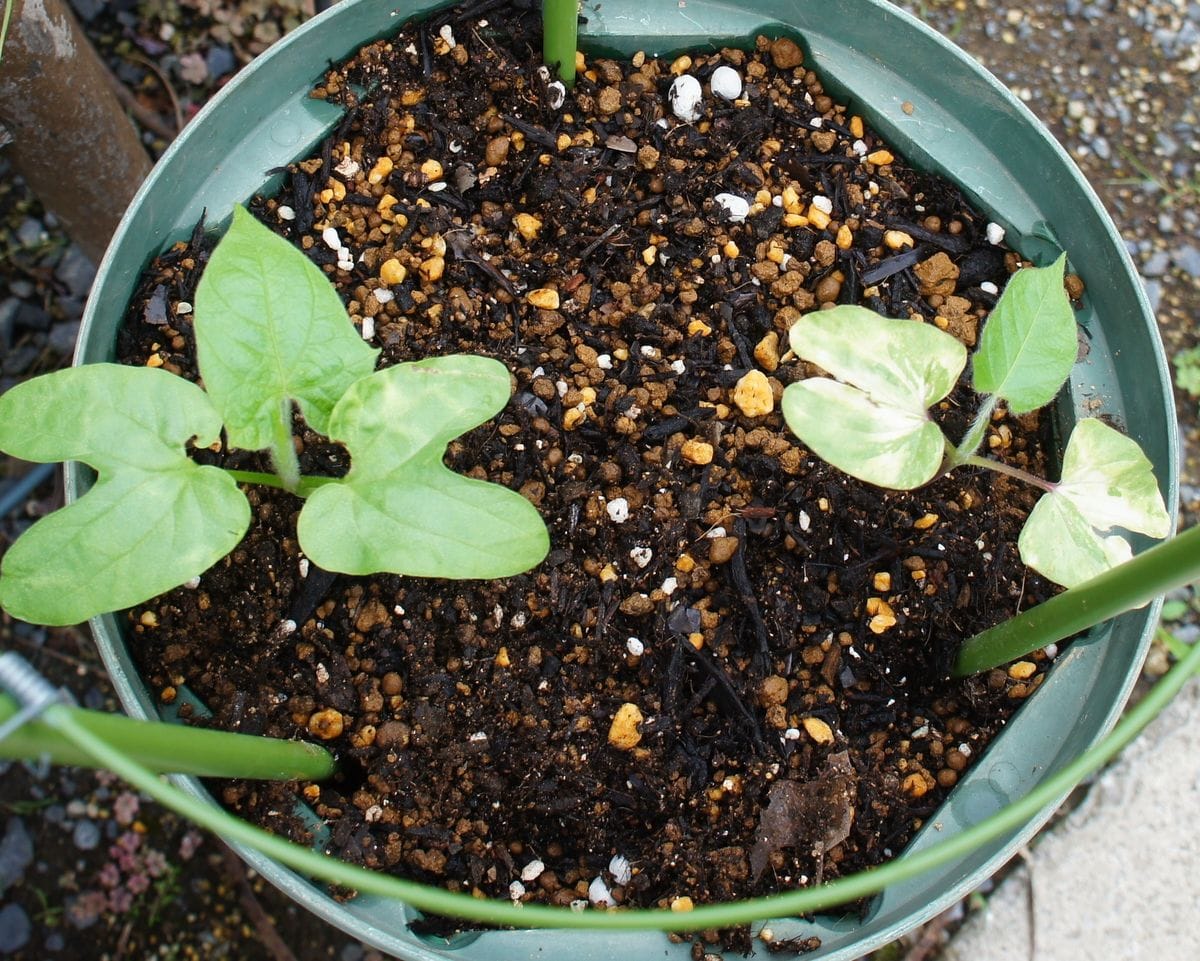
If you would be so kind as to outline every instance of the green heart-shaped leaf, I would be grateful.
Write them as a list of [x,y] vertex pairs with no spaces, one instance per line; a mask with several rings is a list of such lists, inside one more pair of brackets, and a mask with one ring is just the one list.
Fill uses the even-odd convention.
[[315,563],[329,570],[352,574],[386,571],[421,576],[488,579],[512,575],[533,567],[544,558],[550,546],[547,531],[535,508],[521,495],[500,486],[455,474],[442,463],[448,442],[489,419],[504,407],[510,394],[509,373],[498,361],[472,356],[450,356],[389,367],[355,383],[335,408],[330,419],[330,436],[346,445],[351,455],[352,469],[341,482],[324,484],[309,496],[299,517],[298,532],[302,548]]
[[163,370],[97,364],[56,372],[19,385],[0,397],[0,447],[15,457],[41,462],[78,459],[96,469],[99,479],[81,500],[38,521],[11,546],[0,564],[0,604],[14,616],[33,622],[54,625],[73,624],[98,614],[134,605],[196,577],[235,547],[249,525],[251,508],[233,480],[221,469],[196,465],[184,451],[189,438],[204,446],[219,438],[221,421],[202,389]]
[[789,427],[814,453],[850,475],[882,487],[907,490],[929,482],[942,464],[945,442],[943,433],[928,417],[927,408],[945,397],[953,389],[966,363],[966,348],[949,334],[918,321],[890,319],[860,307],[847,305],[806,315],[794,324],[789,333],[790,346],[800,357],[828,371],[842,383],[824,378],[812,378],[789,385],[783,393],[782,410]]
[[328,433],[329,413],[351,384],[372,372],[378,351],[369,347],[356,331],[330,281],[301,251],[271,231],[241,207],[234,207],[232,224],[210,257],[195,296],[195,327],[198,361],[205,388],[224,420],[231,446],[255,451],[273,445],[282,433],[291,437],[290,402],[297,402],[308,424],[319,433]]
[[1040,499],[1029,516],[1018,539],[1018,548],[1023,562],[1055,583],[1068,588],[1084,582],[1131,558],[1132,551],[1127,539],[1118,535],[1105,535],[1092,526],[1070,499],[1049,492]]
[[848,474],[881,487],[903,490],[913,489],[927,483],[937,472],[943,460],[945,441],[941,430],[921,412],[917,413],[896,407],[882,406],[861,390],[826,378],[811,378],[788,386],[783,392],[782,411],[791,430],[819,457]]
[[1038,409],[1052,401],[1070,374],[1078,351],[1075,317],[1062,283],[1066,260],[1065,254],[1048,268],[1024,268],[1012,276],[985,324],[973,365],[973,388],[981,394],[994,394],[1004,399],[1013,413],[1023,413]]
[[1071,500],[1090,523],[1101,530],[1119,527],[1158,538],[1166,537],[1170,529],[1170,519],[1153,472],[1153,466],[1135,441],[1096,418],[1087,418],[1079,422],[1073,430],[1064,454],[1062,474],[1056,493]]
[[1052,491],[1042,497],[1029,517],[1018,542],[1023,561],[1057,583],[1070,588],[1131,557],[1131,547],[1123,537],[1107,533],[1117,527],[1159,538],[1169,534],[1170,519],[1154,476],[1152,466],[1136,442],[1095,418],[1081,420],[1072,431],[1063,459],[1062,478]]

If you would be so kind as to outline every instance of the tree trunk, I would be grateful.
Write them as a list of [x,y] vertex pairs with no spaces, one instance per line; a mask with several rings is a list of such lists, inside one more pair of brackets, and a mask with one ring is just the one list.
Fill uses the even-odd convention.
[[95,263],[99,261],[126,206],[151,167],[150,159],[115,95],[110,77],[64,0],[13,0],[15,5],[8,35],[0,57],[0,122],[14,141],[5,149],[17,173],[23,177],[42,203],[60,219],[67,233]]

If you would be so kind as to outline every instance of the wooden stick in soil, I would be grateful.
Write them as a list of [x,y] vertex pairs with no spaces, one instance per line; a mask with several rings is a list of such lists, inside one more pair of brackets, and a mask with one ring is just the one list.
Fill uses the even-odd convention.
[[[142,721],[123,716],[76,708],[64,708],[83,726],[155,772],[269,780],[321,780],[331,775],[336,767],[330,752],[315,744],[202,729],[179,724]],[[55,729],[35,720],[26,724],[0,742],[0,758],[35,758],[46,756],[55,763],[89,767],[96,766],[89,755],[62,737]],[[0,695],[0,724],[17,713],[16,701],[6,695]]]
[[13,135],[13,142],[6,150],[15,168],[46,207],[59,217],[69,235],[94,262],[100,259],[124,209],[152,166],[135,130],[110,87],[108,73],[64,0],[12,0],[14,7],[0,65],[0,123]]

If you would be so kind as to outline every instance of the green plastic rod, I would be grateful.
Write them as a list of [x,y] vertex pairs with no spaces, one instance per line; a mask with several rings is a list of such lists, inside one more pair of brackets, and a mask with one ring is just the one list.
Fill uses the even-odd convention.
[[[265,780],[320,780],[330,776],[336,768],[331,753],[316,744],[229,733],[161,722],[149,722],[87,709],[63,707],[76,723],[153,772]],[[33,719],[0,742],[0,759],[34,759],[44,756],[56,763],[88,767],[98,767],[92,756],[45,722]],[[18,712],[15,700],[8,695],[0,695],[0,724]]]
[[849,875],[822,886],[741,901],[701,906],[688,913],[663,909],[578,912],[565,908],[483,899],[366,870],[305,848],[259,829],[213,805],[200,802],[159,779],[74,722],[70,714],[57,707],[49,708],[46,719],[103,765],[146,794],[227,840],[243,843],[303,873],[365,893],[400,899],[423,911],[501,925],[608,930],[697,930],[743,924],[767,918],[796,916],[855,901],[963,857],[986,842],[1017,829],[1062,800],[1076,784],[1110,760],[1158,714],[1200,668],[1200,647],[1197,643],[1117,725],[1107,737],[1024,796],[961,833],[912,854],[906,854],[878,868]]
[[559,67],[559,78],[568,89],[573,87],[575,79],[578,21],[578,0],[543,0],[543,62],[552,68],[557,63]]
[[1152,547],[1121,565],[1040,604],[1003,623],[978,634],[964,642],[955,669],[956,676],[965,676],[991,669],[1096,625],[1126,611],[1139,607],[1171,590],[1200,579],[1200,527],[1193,527],[1170,540]]

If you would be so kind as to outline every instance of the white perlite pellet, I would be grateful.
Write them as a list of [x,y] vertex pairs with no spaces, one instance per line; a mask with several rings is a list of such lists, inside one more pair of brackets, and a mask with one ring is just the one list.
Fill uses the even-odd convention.
[[1005,237],[1005,229],[1001,226],[993,222],[989,222],[986,229],[986,237],[989,243],[993,245],[1000,245],[1003,241]]
[[627,885],[632,878],[632,869],[629,861],[624,856],[617,854],[609,861],[608,870],[614,881],[617,885],[622,886]]
[[629,504],[626,498],[615,498],[607,503],[606,508],[608,514],[613,523],[621,524],[628,520],[630,512],[629,509]]
[[749,201],[737,195],[729,193],[719,193],[714,199],[717,204],[722,207],[731,223],[740,223],[744,222],[749,213],[750,207]]
[[601,877],[597,876],[590,884],[588,890],[588,898],[591,903],[598,907],[607,907],[612,906],[613,902],[612,893],[608,886]]
[[695,77],[687,74],[683,74],[674,80],[669,91],[669,99],[673,113],[681,120],[690,123],[698,120],[702,113],[702,103],[703,97],[701,85]]
[[710,79],[710,88],[714,95],[729,101],[734,101],[741,95],[743,88],[742,79],[739,73],[730,66],[722,65],[715,70]]

